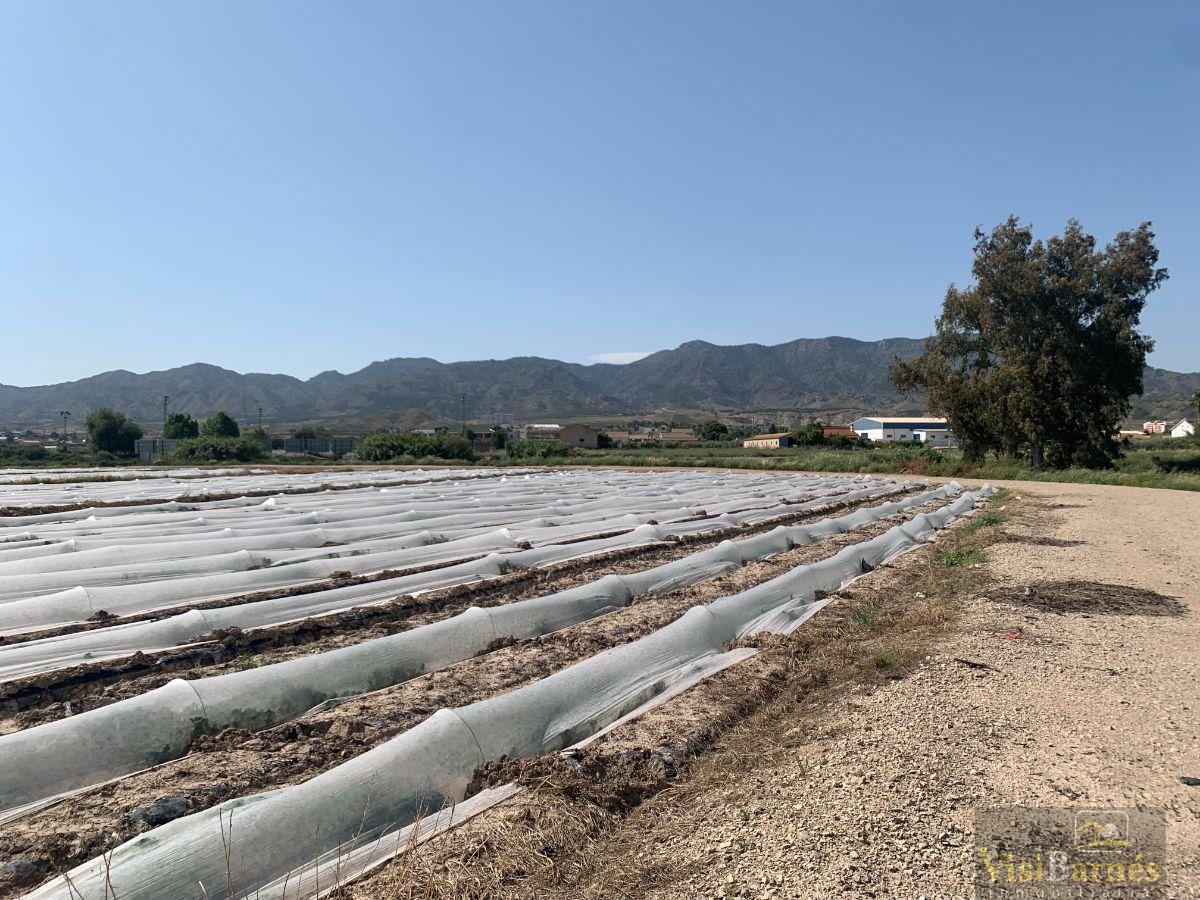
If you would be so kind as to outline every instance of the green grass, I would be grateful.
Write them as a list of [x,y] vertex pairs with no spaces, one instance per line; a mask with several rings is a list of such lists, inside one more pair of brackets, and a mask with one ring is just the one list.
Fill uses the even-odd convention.
[[939,554],[938,561],[941,566],[949,568],[958,567],[974,564],[981,564],[987,560],[980,548],[962,548]]

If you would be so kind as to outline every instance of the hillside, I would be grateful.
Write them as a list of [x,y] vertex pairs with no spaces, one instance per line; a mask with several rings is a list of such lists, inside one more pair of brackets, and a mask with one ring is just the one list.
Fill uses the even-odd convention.
[[[63,384],[31,387],[0,386],[0,426],[57,425],[59,410],[70,410],[77,425],[90,410],[104,405],[121,409],[144,423],[161,419],[161,397],[169,394],[172,408],[203,417],[223,408],[243,421],[255,421],[261,407],[265,421],[293,423],[307,421],[378,426],[458,419],[461,395],[465,394],[468,417],[479,420],[498,410],[522,419],[575,416],[651,416],[777,410],[848,415],[870,411],[916,410],[920,403],[897,395],[891,388],[886,370],[894,356],[911,357],[921,352],[922,340],[899,338],[870,342],[833,337],[797,340],[773,346],[751,344],[728,347],[695,340],[627,365],[584,365],[536,357],[445,363],[427,358],[399,358],[373,363],[349,375],[329,370],[306,380],[280,374],[240,373],[201,363],[141,374],[118,370]],[[1200,389],[1200,373],[1179,373],[1148,367],[1145,395],[1134,403],[1134,418],[1187,416],[1189,396]]]

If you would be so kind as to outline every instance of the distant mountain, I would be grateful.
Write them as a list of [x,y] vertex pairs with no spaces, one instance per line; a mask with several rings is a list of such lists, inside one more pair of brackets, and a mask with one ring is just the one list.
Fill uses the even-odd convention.
[[[222,408],[244,422],[255,422],[261,407],[265,422],[323,422],[333,426],[415,425],[459,419],[464,393],[468,418],[479,422],[495,411],[528,420],[575,417],[656,417],[721,413],[778,412],[777,421],[817,414],[843,419],[869,411],[916,411],[920,402],[896,395],[888,380],[888,365],[895,356],[910,358],[920,353],[923,340],[900,338],[869,342],[840,337],[796,340],[773,346],[753,344],[723,346],[695,340],[626,365],[583,365],[536,357],[449,363],[426,358],[399,358],[373,363],[350,375],[328,370],[307,380],[279,374],[242,374],[202,363],[142,374],[118,370],[63,384],[23,388],[0,385],[0,427],[58,424],[58,410],[70,410],[76,428],[89,411],[103,405],[120,409],[141,422],[156,423],[161,419],[162,395],[170,395],[170,407],[203,418]],[[1145,396],[1135,402],[1134,418],[1176,418],[1188,415],[1188,398],[1200,388],[1200,373],[1185,374],[1147,367]]]

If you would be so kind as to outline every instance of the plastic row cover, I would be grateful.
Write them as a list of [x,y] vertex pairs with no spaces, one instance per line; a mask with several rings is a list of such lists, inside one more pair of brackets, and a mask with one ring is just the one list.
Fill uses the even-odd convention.
[[472,775],[486,762],[556,751],[600,730],[720,654],[727,643],[756,630],[787,630],[818,590],[832,591],[925,539],[956,516],[968,513],[988,490],[965,495],[935,513],[923,515],[823,561],[798,568],[750,590],[691,610],[669,625],[631,643],[617,647],[518,690],[453,710],[444,709],[392,740],[302,784],[239,799],[175,821],[119,846],[105,859],[92,860],[29,895],[33,898],[101,898],[107,889],[125,900],[168,897],[197,898],[281,897],[277,890],[259,888],[325,852],[372,840],[434,808],[462,800]]
[[[529,559],[534,554],[495,554],[472,561],[378,581],[211,609],[189,611],[158,621],[127,624],[0,647],[0,682],[82,663],[177,647],[195,641],[219,628],[235,627],[245,630],[290,622],[440,589],[472,583],[501,575],[511,567]],[[908,487],[884,482],[874,484],[848,493],[786,507],[786,515],[836,504],[847,504],[904,490]],[[738,514],[725,514],[717,518],[678,523],[658,528],[661,535],[686,535],[738,524]],[[597,548],[572,544],[557,552],[576,555]],[[542,565],[552,563],[542,553]]]
[[146,694],[0,738],[0,813],[60,792],[102,782],[182,755],[196,735],[231,728],[259,730],[293,718],[329,699],[370,692],[478,655],[500,638],[530,639],[627,605],[633,596],[671,591],[817,539],[857,528],[955,491],[945,488],[809,525],[786,527],[738,542],[724,541],[718,547],[631,575],[608,575],[594,582],[546,596],[486,609],[472,608],[446,620],[360,644],[247,671],[190,681],[177,680]]
[[[328,488],[355,491],[360,484],[408,486],[440,481],[465,481],[523,474],[533,470],[480,468],[465,472],[459,469],[328,472],[296,474],[237,474],[230,477],[213,477],[207,470],[193,470],[208,477],[130,479],[107,482],[71,482],[86,473],[76,470],[60,484],[3,484],[3,505],[13,507],[46,507],[91,502],[117,503],[168,498],[179,500],[198,495],[253,493],[276,491],[324,492]],[[0,526],[26,521],[57,521],[67,517],[85,518],[101,509],[116,509],[120,507],[102,507],[94,509],[72,510],[57,513],[0,517]],[[113,470],[102,470],[110,478]]]
[[[508,529],[448,541],[445,535],[418,534],[410,539],[415,548],[381,551],[331,560],[319,559],[253,569],[255,557],[249,553],[238,555],[246,571],[218,571],[129,584],[119,583],[120,567],[107,577],[119,582],[84,585],[21,599],[0,599],[0,634],[19,634],[84,622],[102,611],[108,615],[125,616],[184,605],[191,603],[292,586],[329,578],[335,571],[361,575],[477,557],[487,552],[515,548],[519,542]],[[504,557],[509,565],[530,566],[656,541],[666,533],[649,530],[654,526],[643,526],[611,538],[566,545],[575,549],[567,552],[560,546],[509,554]],[[61,580],[72,572],[24,577],[41,583],[52,577]],[[105,580],[104,568],[93,573],[93,579]],[[535,536],[540,540],[552,539],[544,530]],[[693,511],[674,509],[666,512],[682,515]],[[161,566],[174,569],[170,559]],[[157,564],[140,564],[141,570]],[[714,529],[724,524],[714,520]]]

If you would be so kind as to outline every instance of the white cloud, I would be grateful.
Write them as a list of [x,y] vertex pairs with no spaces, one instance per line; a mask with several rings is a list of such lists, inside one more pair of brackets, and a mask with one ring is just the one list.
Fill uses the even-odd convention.
[[651,355],[651,351],[643,352],[632,351],[628,352],[619,352],[603,353],[590,356],[589,359],[594,362],[617,364],[625,364],[637,361]]

